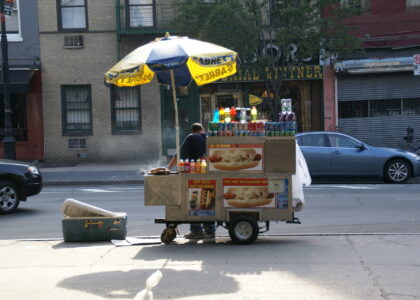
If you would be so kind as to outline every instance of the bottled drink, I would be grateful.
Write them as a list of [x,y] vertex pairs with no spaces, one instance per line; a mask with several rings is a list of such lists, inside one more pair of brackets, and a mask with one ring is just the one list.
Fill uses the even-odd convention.
[[213,123],[218,123],[219,121],[219,109],[216,108],[214,112],[213,119]]
[[247,120],[246,114],[246,110],[245,108],[241,108],[240,122],[245,123],[246,123],[246,118]]
[[184,169],[184,163],[183,159],[180,159],[180,162],[178,164],[178,172],[182,173],[182,172],[186,171]]
[[190,164],[189,159],[186,159],[184,165],[184,172],[186,173],[190,173]]
[[296,131],[296,116],[294,112],[290,112],[288,116],[288,122],[289,126],[288,131],[288,135],[293,136],[295,135]]
[[224,122],[225,120],[225,116],[224,109],[222,106],[219,110],[219,122]]
[[190,173],[196,173],[196,165],[195,160],[192,159],[190,163]]
[[[235,121],[240,122],[241,120],[241,113],[242,109],[240,107],[236,107],[235,112],[236,112]],[[231,113],[232,115],[232,112]]]
[[246,122],[250,122],[251,120],[251,108],[247,108],[245,109],[246,111]]
[[224,109],[225,122],[231,122],[231,118],[230,109],[231,108],[227,107]]
[[234,122],[232,121],[236,121],[236,109],[234,106],[230,108],[231,121]]
[[251,120],[252,122],[256,122],[257,120],[257,110],[255,106],[252,106],[251,113],[250,111],[251,115]]
[[201,161],[201,173],[207,173],[207,164],[205,159],[203,158]]

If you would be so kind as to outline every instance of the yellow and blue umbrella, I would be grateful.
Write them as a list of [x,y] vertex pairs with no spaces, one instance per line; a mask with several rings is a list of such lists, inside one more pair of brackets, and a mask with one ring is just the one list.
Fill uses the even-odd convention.
[[235,74],[237,70],[238,55],[235,51],[210,43],[193,39],[186,37],[170,36],[167,34],[162,38],[158,38],[147,44],[139,47],[130,53],[105,73],[105,82],[119,87],[129,87],[146,84],[152,81],[155,76],[160,84],[164,84],[172,86],[172,90],[175,112],[176,142],[178,160],[179,162],[179,128],[178,113],[175,86],[188,86],[192,80],[199,86],[210,83],[225,77]]

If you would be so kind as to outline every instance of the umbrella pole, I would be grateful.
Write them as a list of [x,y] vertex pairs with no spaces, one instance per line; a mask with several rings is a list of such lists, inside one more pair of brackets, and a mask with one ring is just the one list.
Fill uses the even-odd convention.
[[176,147],[177,163],[177,167],[180,160],[180,152],[179,133],[179,128],[178,111],[176,95],[176,88],[175,83],[174,70],[170,70],[171,83],[172,89],[172,93],[174,105],[175,117],[175,121]]

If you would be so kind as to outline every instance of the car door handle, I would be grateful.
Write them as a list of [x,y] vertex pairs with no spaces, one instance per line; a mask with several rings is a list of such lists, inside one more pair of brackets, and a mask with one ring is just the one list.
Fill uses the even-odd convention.
[[334,154],[338,154],[336,155],[341,154],[341,152],[337,150],[332,153]]

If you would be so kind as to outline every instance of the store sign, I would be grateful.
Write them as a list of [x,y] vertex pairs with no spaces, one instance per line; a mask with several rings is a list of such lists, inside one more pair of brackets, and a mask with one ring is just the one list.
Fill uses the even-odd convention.
[[245,68],[240,68],[236,74],[222,79],[218,82],[243,82],[262,81],[266,79],[280,80],[312,80],[323,79],[323,71],[322,66],[318,65],[306,65],[302,66],[288,66],[271,68],[267,68],[264,70],[264,74],[260,74],[260,73],[257,69],[244,67]]
[[414,70],[414,75],[416,76],[420,75],[420,54],[416,54],[416,56],[415,54],[413,58]]

